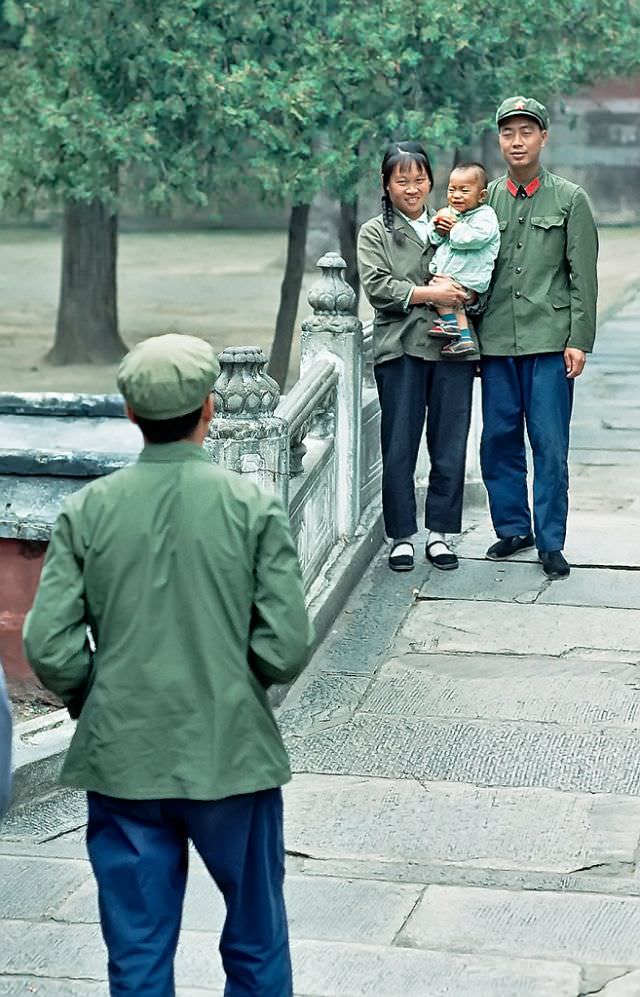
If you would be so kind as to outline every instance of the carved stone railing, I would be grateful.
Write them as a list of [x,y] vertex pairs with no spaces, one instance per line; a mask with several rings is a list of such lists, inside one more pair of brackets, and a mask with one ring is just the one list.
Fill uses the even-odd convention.
[[[317,263],[321,274],[307,296],[314,313],[302,322],[300,378],[281,399],[277,383],[265,373],[266,359],[260,347],[229,347],[220,354],[221,373],[214,387],[215,414],[204,446],[212,459],[280,496],[288,511],[299,552],[307,594],[312,604],[320,604],[319,592],[333,587],[338,576],[352,580],[340,583],[339,598],[343,597],[382,537],[379,499],[381,475],[380,414],[373,372],[373,346],[371,325],[364,329],[355,314],[355,294],[344,278],[345,263],[336,253],[328,253]],[[142,443],[138,429],[127,420],[119,395],[0,394],[0,555],[15,560],[15,570],[34,573],[63,500],[90,479],[110,472],[135,460]],[[34,580],[23,586],[23,603],[10,608],[15,623],[12,650],[4,650],[5,662],[19,681],[28,681],[26,667],[20,658],[20,624]],[[469,447],[468,484],[478,482],[477,445],[479,418],[476,405]],[[326,627],[330,610],[324,610]]]

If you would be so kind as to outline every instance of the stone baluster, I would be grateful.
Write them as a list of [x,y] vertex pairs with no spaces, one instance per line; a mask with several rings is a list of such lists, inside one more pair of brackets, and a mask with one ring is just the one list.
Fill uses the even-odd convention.
[[278,384],[263,371],[267,361],[260,347],[228,347],[219,356],[221,372],[214,386],[214,417],[204,446],[213,460],[229,469],[250,477],[263,487],[280,496],[286,508],[288,503],[289,457],[289,445],[286,421],[273,414],[280,398]]
[[335,430],[337,458],[337,522],[339,534],[353,536],[360,519],[360,486],[363,352],[362,343],[362,325],[355,313],[355,294],[344,278],[345,262],[337,253],[327,253],[317,263],[322,275],[307,295],[314,314],[302,322],[301,353],[301,375],[319,358],[332,360],[338,374],[337,401],[337,416]]

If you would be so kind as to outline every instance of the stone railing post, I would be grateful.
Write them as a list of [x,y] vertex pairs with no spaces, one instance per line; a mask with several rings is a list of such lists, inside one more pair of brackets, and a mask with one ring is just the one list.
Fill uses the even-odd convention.
[[354,292],[344,279],[345,262],[337,253],[328,253],[317,262],[322,275],[309,291],[308,300],[315,313],[302,323],[301,351],[301,375],[318,358],[328,358],[334,365],[338,374],[337,399],[337,414],[335,432],[337,458],[337,523],[339,534],[346,536],[353,536],[360,519],[360,496],[362,432],[362,369],[363,363],[362,324],[354,313],[356,301]]
[[264,488],[279,495],[287,508],[288,502],[289,460],[289,446],[287,425],[284,420],[273,414],[279,400],[278,384],[264,372],[266,359],[260,347],[229,347],[219,354],[221,372],[214,386],[214,415],[204,447],[215,462],[229,469],[249,476]]

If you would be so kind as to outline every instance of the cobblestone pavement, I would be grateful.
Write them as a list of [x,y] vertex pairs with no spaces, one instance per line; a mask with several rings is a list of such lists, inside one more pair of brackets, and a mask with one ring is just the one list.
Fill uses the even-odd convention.
[[[287,791],[288,896],[298,997],[571,997],[597,993],[607,997],[640,996],[640,683],[637,672],[640,648],[640,300],[637,296],[601,329],[598,350],[578,385],[572,439],[572,506],[567,553],[574,567],[569,580],[549,583],[530,551],[502,565],[482,559],[492,536],[485,511],[472,512],[459,546],[460,571],[440,574],[423,563],[408,577],[390,574],[380,553],[306,672],[279,712],[297,775]],[[81,796],[59,795],[5,828],[0,846],[0,997],[33,994],[60,997],[105,996],[105,956],[97,923],[95,892],[82,841],[84,816]],[[215,946],[223,907],[196,859],[191,871],[177,970],[180,997],[221,993],[223,983]]]

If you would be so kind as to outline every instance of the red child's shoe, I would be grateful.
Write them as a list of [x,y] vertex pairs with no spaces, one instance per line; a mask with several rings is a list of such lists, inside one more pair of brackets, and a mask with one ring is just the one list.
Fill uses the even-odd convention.
[[461,342],[458,341],[452,342],[444,346],[441,351],[441,355],[447,357],[452,357],[467,356],[471,354],[478,356],[478,352],[475,346],[471,340],[465,340]]
[[460,332],[456,324],[444,321],[436,321],[428,331],[428,335],[434,338],[439,338],[449,340],[456,340],[460,338]]

